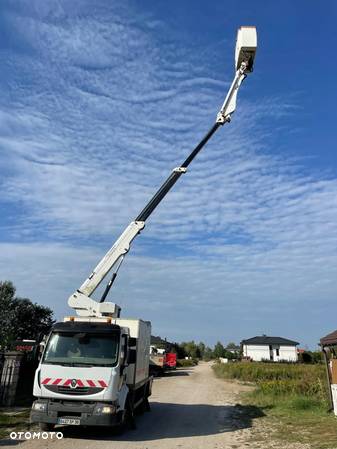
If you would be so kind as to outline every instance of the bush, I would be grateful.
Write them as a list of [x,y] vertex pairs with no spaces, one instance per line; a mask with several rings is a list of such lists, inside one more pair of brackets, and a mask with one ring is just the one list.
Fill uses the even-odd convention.
[[189,367],[196,366],[198,364],[198,360],[196,359],[178,359],[177,362],[176,366],[179,367]]

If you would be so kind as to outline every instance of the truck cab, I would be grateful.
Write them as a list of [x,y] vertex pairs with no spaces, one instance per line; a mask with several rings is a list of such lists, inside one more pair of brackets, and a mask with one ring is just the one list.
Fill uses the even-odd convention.
[[149,348],[151,328],[150,323],[140,320],[135,320],[104,318],[83,318],[71,317],[55,324],[49,336],[35,376],[33,394],[37,399],[32,406],[31,421],[39,423],[46,430],[57,424],[108,426],[124,425],[126,420],[140,404],[148,408],[148,398],[151,393],[152,378],[148,375],[149,362],[145,355]]

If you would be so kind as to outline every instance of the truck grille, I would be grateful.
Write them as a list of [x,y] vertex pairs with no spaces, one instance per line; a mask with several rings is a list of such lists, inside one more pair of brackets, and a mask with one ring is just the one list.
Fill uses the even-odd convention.
[[89,388],[90,387],[83,387],[71,388],[68,386],[58,386],[57,389],[58,390],[57,392],[61,394],[72,394],[77,395],[84,394],[88,394]]
[[45,388],[55,393],[78,396],[81,395],[89,395],[98,393],[104,390],[104,388],[98,387],[81,387],[71,388],[68,386],[46,385],[44,385]]

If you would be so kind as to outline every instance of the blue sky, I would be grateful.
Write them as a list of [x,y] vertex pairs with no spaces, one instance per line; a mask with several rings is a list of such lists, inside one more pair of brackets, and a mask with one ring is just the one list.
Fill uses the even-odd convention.
[[124,315],[151,319],[154,333],[172,340],[237,341],[263,333],[291,338],[313,348],[321,336],[336,328],[337,257],[337,158],[335,149],[336,61],[336,3],[307,1],[259,2],[143,1],[29,1],[2,1],[0,13],[1,94],[0,99],[0,176],[1,190],[0,279],[12,279],[20,294],[53,308],[58,318],[68,313],[67,300],[126,226],[136,216],[172,168],[180,163],[212,124],[233,77],[233,58],[236,30],[241,24],[258,26],[258,51],[255,70],[242,86],[232,123],[222,128],[153,215],[125,261],[110,299],[121,305]]

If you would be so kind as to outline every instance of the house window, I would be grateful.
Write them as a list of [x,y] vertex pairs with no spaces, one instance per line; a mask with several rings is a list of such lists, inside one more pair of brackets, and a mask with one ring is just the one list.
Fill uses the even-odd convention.
[[279,348],[277,348],[276,351],[276,356],[279,356]]

